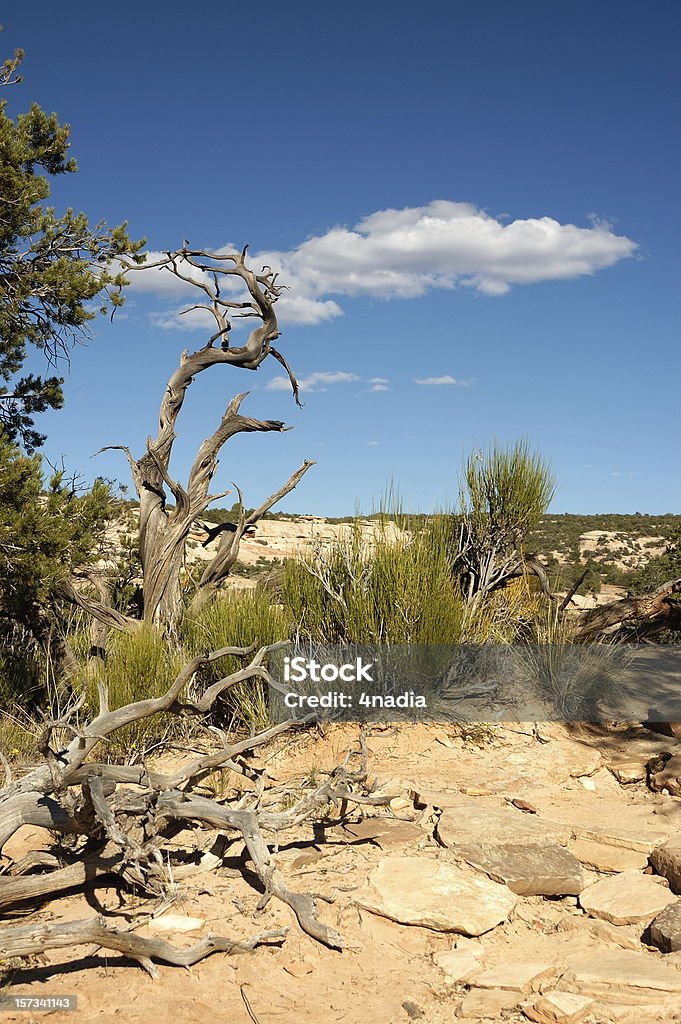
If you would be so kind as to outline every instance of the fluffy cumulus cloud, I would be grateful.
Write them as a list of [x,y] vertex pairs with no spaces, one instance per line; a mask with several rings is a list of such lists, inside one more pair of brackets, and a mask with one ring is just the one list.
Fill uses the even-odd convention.
[[[615,234],[610,223],[594,220],[587,227],[561,223],[548,216],[507,221],[493,216],[471,204],[438,199],[424,206],[374,212],[352,227],[338,226],[308,239],[292,250],[253,253],[252,265],[270,264],[290,287],[279,300],[278,311],[281,323],[314,324],[335,318],[343,312],[337,299],[354,295],[387,299],[420,297],[433,289],[472,288],[486,295],[503,295],[514,285],[578,278],[611,266],[636,252],[636,243],[624,236]],[[183,284],[165,273],[135,274],[134,286],[176,297]]]

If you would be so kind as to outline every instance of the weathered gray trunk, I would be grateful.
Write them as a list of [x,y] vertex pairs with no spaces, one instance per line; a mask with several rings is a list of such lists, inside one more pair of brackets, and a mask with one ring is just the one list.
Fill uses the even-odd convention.
[[[235,433],[285,431],[285,425],[279,420],[257,420],[241,415],[240,407],[248,392],[237,395],[229,404],[216,430],[201,444],[191,468],[186,488],[170,477],[169,470],[177,420],[183,406],[188,388],[197,375],[216,365],[225,364],[255,371],[270,354],[286,369],[297,402],[299,387],[284,357],[270,344],[280,335],[273,307],[282,290],[269,267],[257,274],[245,266],[245,252],[227,255],[184,250],[167,256],[155,264],[125,265],[131,270],[162,268],[205,292],[209,301],[198,306],[212,313],[218,329],[204,347],[192,353],[185,351],[165,388],[160,407],[157,434],[147,440],[146,452],[137,460],[127,447],[119,446],[127,455],[140,505],[139,552],[143,577],[143,620],[174,633],[183,614],[182,575],[190,529],[218,496],[209,493],[222,447]],[[237,557],[241,538],[275,503],[292,490],[313,463],[307,461],[249,517],[242,516],[236,530],[229,537],[223,536],[214,559],[205,569],[193,606],[194,611],[212,598],[228,575]],[[136,621],[113,611],[104,601],[90,600],[71,587],[66,593],[108,628],[134,629]],[[238,309],[237,315],[256,317],[261,320],[242,347],[230,347],[228,311]],[[223,276],[240,278],[249,293],[246,302],[222,298],[220,286]],[[213,347],[219,338],[222,346]]]

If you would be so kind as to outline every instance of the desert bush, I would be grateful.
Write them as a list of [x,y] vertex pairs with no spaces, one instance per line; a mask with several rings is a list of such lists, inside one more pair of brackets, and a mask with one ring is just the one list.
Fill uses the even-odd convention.
[[540,698],[547,703],[553,716],[568,721],[597,720],[604,713],[609,701],[622,692],[633,653],[622,644],[593,643],[583,644],[573,642],[570,622],[559,615],[554,607],[548,607],[535,620],[532,633],[527,642],[515,647],[516,657],[524,682],[529,683]]
[[[226,646],[248,646],[254,642],[264,645],[287,639],[291,633],[291,621],[283,607],[273,601],[272,596],[260,587],[252,590],[235,589],[226,592],[200,611],[196,617],[185,619],[183,634],[187,650],[193,655],[219,649]],[[263,684],[254,680],[235,685],[221,700],[214,716],[219,724],[235,727],[262,728],[269,720],[267,697]],[[205,667],[202,681],[214,681],[242,667],[243,661],[235,657],[225,657]]]
[[451,530],[446,518],[438,517],[416,527],[406,516],[398,515],[392,522],[382,519],[372,539],[367,538],[358,519],[350,525],[346,534],[325,549],[320,548],[307,558],[286,562],[281,573],[281,594],[282,602],[299,638],[329,643],[395,643],[450,644],[460,641],[462,624],[462,601],[452,581]]
[[455,568],[462,592],[469,604],[476,605],[488,595],[502,587],[522,570],[526,538],[539,524],[552,498],[555,484],[549,468],[541,456],[531,451],[527,442],[521,440],[508,450],[495,442],[487,452],[474,452],[464,464],[460,493],[458,521],[460,534]]
[[505,644],[514,643],[527,634],[541,613],[542,599],[536,578],[531,576],[523,576],[508,582],[504,588],[491,593],[483,603],[465,605],[462,626],[462,642],[481,644],[486,643]]
[[10,765],[14,762],[21,763],[32,760],[36,756],[40,727],[38,720],[30,716],[20,704],[3,704],[0,709],[0,752]]
[[[87,694],[86,710],[96,709],[98,705],[97,683],[101,681],[108,689],[110,707],[114,709],[136,701],[159,696],[166,691],[179,672],[185,660],[184,652],[157,630],[149,626],[144,626],[134,633],[112,633],[108,646],[106,662],[94,658],[72,680],[71,685],[74,691],[84,686]],[[161,743],[177,734],[177,719],[169,715],[157,715],[115,732],[106,749],[111,760],[136,761],[153,746]]]

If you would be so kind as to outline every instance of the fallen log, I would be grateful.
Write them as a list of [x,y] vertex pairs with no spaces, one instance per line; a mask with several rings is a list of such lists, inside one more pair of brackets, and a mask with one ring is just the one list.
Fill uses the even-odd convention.
[[3,929],[0,933],[0,959],[32,956],[52,949],[94,944],[99,947],[115,950],[138,962],[155,979],[160,974],[153,961],[158,960],[177,966],[189,967],[215,952],[223,952],[231,955],[248,952],[265,943],[282,939],[287,935],[287,928],[261,932],[244,941],[211,934],[186,949],[177,949],[163,939],[140,936],[132,931],[117,928],[106,923],[105,919],[99,917],[55,924],[36,923]]

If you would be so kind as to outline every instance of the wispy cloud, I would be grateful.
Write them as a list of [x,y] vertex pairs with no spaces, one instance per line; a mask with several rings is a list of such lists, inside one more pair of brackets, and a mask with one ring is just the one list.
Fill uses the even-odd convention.
[[632,478],[636,476],[635,472],[631,471],[623,472],[615,471],[610,473],[610,476],[614,478]]
[[[356,382],[362,379],[357,374],[341,371],[316,371],[298,380],[300,389],[308,392],[326,390],[329,385],[344,383]],[[271,391],[290,390],[290,382],[288,377],[280,376],[271,380],[265,385],[265,389]]]
[[377,440],[370,440],[367,442],[367,446],[378,446],[382,443],[381,442]]
[[450,375],[435,376],[422,378],[414,378],[413,383],[424,386],[436,386],[451,385],[464,387],[469,386],[469,382],[455,378]]
[[[595,273],[633,255],[638,245],[627,237],[615,234],[610,224],[593,218],[588,226],[561,223],[549,216],[511,220],[505,215],[495,217],[469,203],[435,200],[424,206],[376,211],[352,227],[336,226],[290,250],[253,253],[253,266],[268,264],[281,273],[281,279],[291,288],[280,298],[277,310],[282,324],[316,324],[342,316],[343,309],[332,296],[362,296],[388,299],[421,297],[431,290],[467,287],[489,296],[503,295],[514,285],[572,279]],[[192,290],[167,272],[150,271],[130,274],[133,287],[171,298]],[[177,325],[175,309],[170,318],[159,313],[158,326]],[[234,251],[234,247],[224,246],[221,251]],[[192,270],[192,275],[200,279],[200,272]],[[196,319],[190,326],[201,326]]]

